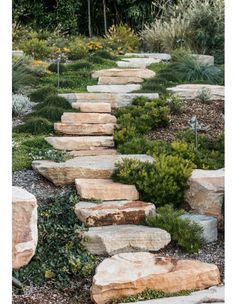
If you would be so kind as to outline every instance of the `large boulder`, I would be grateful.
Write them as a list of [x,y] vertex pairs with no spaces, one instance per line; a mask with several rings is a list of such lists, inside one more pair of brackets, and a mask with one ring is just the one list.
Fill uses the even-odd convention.
[[118,254],[106,259],[97,267],[91,289],[91,297],[95,304],[102,304],[111,303],[113,299],[118,299],[137,294],[148,288],[159,291],[170,292],[176,292],[184,290],[197,290],[204,289],[220,284],[220,275],[218,267],[213,264],[204,263],[196,260],[180,260],[169,257],[162,257],[157,254],[153,254],[146,252],[140,252],[138,253],[128,253]]
[[12,265],[13,269],[17,269],[29,263],[32,257],[34,256],[37,244],[38,239],[37,220],[37,201],[34,195],[23,189],[19,187],[12,187]]
[[138,225],[123,225],[119,226],[115,225],[100,227],[95,227],[89,228],[88,232],[84,232],[85,240],[85,246],[90,253],[97,255],[112,255],[117,253],[128,252],[132,252],[157,251],[169,244],[171,240],[170,234],[164,230],[158,228],[154,228],[146,226]]
[[185,193],[185,199],[192,209],[198,213],[217,217],[220,221],[222,218],[222,214],[224,194],[224,169],[214,170],[203,170],[197,169],[193,170],[192,174],[188,181],[189,189]]

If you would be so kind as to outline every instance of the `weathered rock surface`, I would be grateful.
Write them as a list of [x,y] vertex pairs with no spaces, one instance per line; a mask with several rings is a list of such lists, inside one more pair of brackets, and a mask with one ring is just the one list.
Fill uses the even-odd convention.
[[194,222],[201,226],[203,229],[203,237],[206,242],[212,242],[217,240],[218,233],[217,226],[217,220],[215,217],[197,214],[185,214],[181,216],[181,218],[191,220],[189,221]]
[[48,143],[52,145],[55,149],[62,150],[86,150],[97,147],[114,147],[114,143],[113,138],[112,136],[73,136],[69,137],[65,136],[60,136],[62,137],[49,137],[45,138]]
[[73,104],[73,108],[80,109],[80,112],[83,113],[111,113],[111,105],[108,103],[103,102],[99,103],[82,102],[78,102]]
[[120,183],[116,183],[109,179],[76,179],[75,181],[77,192],[83,200],[84,199],[107,200],[107,201],[112,200],[139,200],[139,193],[134,185],[128,185]]
[[93,92],[116,93],[127,93],[139,90],[140,88],[141,90],[141,85],[137,84],[128,84],[126,85],[99,85],[87,86],[87,91],[89,92]]
[[24,56],[24,52],[21,50],[12,50],[12,56],[15,57],[23,57]]
[[115,225],[109,226],[88,228],[90,229],[83,234],[86,238],[85,246],[89,252],[93,254],[100,255],[112,255],[118,253],[143,251],[141,252],[150,251],[157,251],[166,246],[171,240],[170,234],[164,230],[158,228],[154,228],[140,225],[123,225],[119,226]]
[[73,135],[112,135],[114,132],[114,124],[88,124],[84,123],[78,124],[80,123],[72,124],[58,123],[54,123],[54,130],[64,134]]
[[127,53],[123,56],[128,57],[133,57],[146,58],[150,58],[159,59],[165,61],[169,61],[171,59],[171,55],[166,53]]
[[223,286],[215,286],[208,289],[194,292],[187,296],[181,296],[164,298],[152,300],[135,302],[132,304],[205,304],[209,303],[214,304],[221,304],[225,303],[224,297],[225,291],[225,287]]
[[61,122],[65,124],[99,124],[116,123],[116,118],[114,115],[108,114],[102,113],[104,114],[98,113],[79,113],[67,112],[63,114],[61,118]]
[[117,62],[117,66],[119,67],[126,68],[145,68],[151,64],[155,63],[159,63],[161,60],[158,58],[146,57],[140,58],[136,57],[138,58],[127,58]]
[[120,153],[116,152],[118,151],[114,149],[98,148],[94,148],[96,149],[84,150],[76,151],[72,151],[68,152],[70,155],[75,157],[82,156],[88,156],[105,155],[115,155]]
[[92,74],[92,78],[97,78],[105,76],[106,77],[139,77],[144,79],[148,79],[153,77],[155,76],[155,72],[151,70],[147,69],[127,69],[117,68],[113,68],[111,69],[107,69],[96,71]]
[[118,225],[131,224],[140,224],[144,220],[146,216],[155,215],[155,205],[153,204],[140,201],[131,201],[123,200],[121,201],[106,201],[101,203],[89,202],[80,201],[75,207],[75,212],[80,221],[81,221],[88,227],[92,227],[105,226],[114,224]]
[[205,65],[214,65],[214,56],[206,55],[197,54],[193,54],[193,55],[197,60],[200,64]]
[[138,77],[99,77],[98,84],[101,85],[118,85],[131,84],[142,83],[144,80],[142,78]]
[[210,95],[209,96],[210,100],[224,99],[225,94],[224,91],[224,86],[215,85],[203,84],[185,84],[181,85],[178,85],[174,87],[168,88],[166,90],[181,97],[184,99],[194,99],[198,97],[201,93],[203,89],[208,91]]
[[203,289],[220,284],[220,276],[219,271],[216,265],[204,263],[196,260],[180,260],[169,257],[162,257],[157,254],[153,254],[145,252],[138,253],[128,253],[118,254],[106,259],[97,267],[91,290],[91,299],[97,304],[101,304],[110,303],[112,299],[117,299],[136,294],[143,291],[147,288],[167,292],[177,292],[183,290],[194,290]]
[[188,181],[189,189],[185,193],[185,199],[193,210],[194,210],[198,213],[217,217],[220,221],[222,218],[222,214],[224,191],[224,169],[214,170],[203,170],[197,169],[193,170],[192,174]]
[[32,162],[33,169],[58,186],[62,186],[68,184],[74,183],[76,178],[111,178],[115,168],[115,163],[125,158],[133,159],[137,159],[141,161],[146,161],[153,162],[153,158],[150,156],[139,154],[135,154],[133,155],[113,155],[91,156],[83,156],[74,158],[62,163],[57,163],[52,161],[42,160],[37,160]]
[[30,259],[34,256],[37,244],[38,239],[37,220],[37,201],[34,195],[30,193],[22,188],[18,187],[12,187],[12,265],[13,269],[17,269],[29,263]]

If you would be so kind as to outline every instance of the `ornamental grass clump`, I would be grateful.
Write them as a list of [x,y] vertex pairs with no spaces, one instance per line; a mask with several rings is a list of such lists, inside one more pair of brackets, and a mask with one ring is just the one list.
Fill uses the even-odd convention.
[[28,121],[33,117],[44,118],[50,121],[51,122],[56,122],[60,121],[61,117],[65,111],[63,108],[51,106],[46,106],[38,110],[31,113],[25,117],[25,120]]
[[57,94],[57,89],[53,86],[45,86],[43,87],[38,89],[31,93],[30,96],[29,95],[31,101],[36,103],[40,102],[44,102],[45,100],[48,96]]
[[[57,73],[58,71],[58,64],[56,63],[52,63],[48,66],[48,70],[54,73]],[[59,72],[60,74],[67,71],[67,67],[62,63],[59,63]]]
[[51,123],[48,119],[39,117],[33,117],[29,119],[24,124],[16,126],[13,130],[14,132],[19,133],[28,133],[36,135],[37,134],[47,134],[52,133],[54,129],[53,127],[53,123]]
[[45,107],[58,107],[64,109],[72,109],[72,107],[70,103],[63,97],[56,95],[51,95],[47,97],[44,102],[38,104],[33,108],[37,110],[38,110]]

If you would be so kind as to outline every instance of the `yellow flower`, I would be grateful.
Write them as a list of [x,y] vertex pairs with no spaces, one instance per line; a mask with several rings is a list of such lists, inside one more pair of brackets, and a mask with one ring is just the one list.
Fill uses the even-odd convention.
[[63,48],[63,51],[66,53],[70,52],[69,48]]
[[32,63],[34,65],[38,65],[42,64],[42,61],[40,60],[33,60]]

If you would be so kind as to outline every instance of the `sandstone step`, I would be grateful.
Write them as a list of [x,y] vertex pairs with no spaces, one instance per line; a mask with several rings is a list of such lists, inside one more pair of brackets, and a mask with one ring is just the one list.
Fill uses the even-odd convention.
[[124,59],[121,61],[116,62],[118,67],[127,68],[145,68],[151,64],[155,63],[159,63],[161,60],[157,58],[150,58],[152,57],[147,58],[143,57],[145,58],[128,58]]
[[169,92],[179,96],[184,99],[195,99],[201,94],[202,90],[207,90],[209,93],[209,97],[211,100],[224,99],[225,94],[224,91],[224,86],[217,85],[201,84],[184,84],[182,85],[178,85],[174,87],[168,88],[167,89]]
[[73,108],[78,108],[81,103],[88,103],[88,102],[93,104],[100,103],[109,103],[113,109],[114,108],[130,105],[131,105],[134,98],[142,96],[146,97],[150,99],[156,98],[160,97],[158,93],[129,93],[125,94],[111,93],[67,93],[65,94],[59,94],[59,96],[61,96],[67,99],[71,104]]
[[101,203],[89,202],[80,201],[75,207],[75,212],[80,221],[81,221],[88,227],[92,227],[105,226],[114,224],[118,225],[131,224],[141,224],[145,220],[146,216],[150,216],[155,214],[155,205],[151,203],[148,203],[140,201],[131,201],[123,200],[121,201],[106,201]]
[[29,262],[35,253],[38,239],[37,220],[37,201],[34,195],[22,188],[13,186],[12,189],[12,268],[17,269],[29,263]]
[[104,77],[99,77],[98,84],[101,85],[116,85],[133,84],[142,83],[144,81],[143,78],[137,77],[108,77],[102,76]]
[[128,252],[147,251],[157,251],[169,244],[171,240],[170,234],[164,230],[158,228],[154,228],[146,226],[138,225],[123,225],[119,226],[115,225],[110,226],[96,227],[89,228],[89,230],[83,233],[86,239],[87,240],[84,245],[89,252],[96,255],[112,255],[118,253]]
[[61,150],[86,150],[97,147],[114,147],[114,143],[113,138],[112,136],[72,136],[68,137],[66,136],[63,136],[59,137],[48,137],[44,139],[56,149]]
[[54,130],[64,134],[71,135],[112,135],[114,132],[114,124],[90,124],[82,123],[72,124],[58,123],[54,123]]
[[209,303],[214,304],[224,304],[225,302],[225,287],[223,286],[215,286],[208,289],[193,292],[189,295],[185,296],[181,296],[171,297],[145,301],[133,302],[133,304],[186,304],[205,304]]
[[75,157],[82,156],[88,156],[105,155],[114,155],[119,154],[116,149],[100,148],[94,148],[96,149],[84,150],[76,151],[72,151],[68,152],[69,154],[70,155]]
[[115,163],[122,160],[126,158],[131,159],[136,159],[144,162],[147,161],[152,162],[154,161],[152,157],[147,155],[141,154],[123,155],[113,155],[91,156],[83,156],[74,158],[66,161],[62,163],[57,163],[52,161],[42,160],[36,160],[32,162],[32,166],[35,171],[39,173],[52,182],[57,186],[62,186],[68,184],[74,183],[76,178],[111,178],[115,168]]
[[181,260],[170,257],[162,257],[159,255],[146,252],[137,252],[135,253],[123,253],[115,255],[102,261],[96,270],[91,289],[91,297],[95,304],[101,304],[109,303],[114,299],[118,299],[137,294],[148,288],[159,291],[170,292],[178,292],[184,290],[194,290],[203,289],[220,284],[220,275],[218,267],[213,264],[204,263],[197,260]]
[[109,201],[110,200],[139,200],[139,193],[134,185],[128,185],[120,183],[113,182],[112,180],[106,179],[75,179],[75,183],[77,191],[81,199],[89,199]]
[[110,114],[92,113],[77,113],[67,112],[63,114],[61,118],[61,122],[65,124],[108,124],[108,123],[112,124],[116,123],[116,118],[115,116]]
[[194,169],[188,181],[189,188],[185,193],[185,199],[186,201],[194,211],[198,213],[217,217],[220,221],[222,218],[222,210],[224,195],[224,169],[214,170],[206,170]]
[[141,85],[137,84],[128,84],[126,85],[99,85],[87,86],[87,91],[90,92],[96,92],[113,93],[127,93],[139,90],[140,88],[141,90]]
[[73,108],[81,109],[80,110],[80,112],[83,113],[111,113],[111,104],[103,102],[99,103],[81,102],[82,103],[76,102],[78,103],[73,104]]
[[210,243],[208,242],[213,242],[217,240],[218,233],[217,224],[217,220],[215,217],[197,214],[193,214],[189,213],[190,214],[185,214],[181,216],[181,218],[190,220],[192,222],[196,223],[202,227],[203,229],[203,238],[205,242]]
[[117,68],[113,68],[111,69],[107,69],[95,71],[96,72],[92,73],[92,78],[98,78],[103,76],[108,77],[139,77],[144,79],[148,79],[153,77],[155,76],[155,72],[151,70],[147,69],[127,69]]

